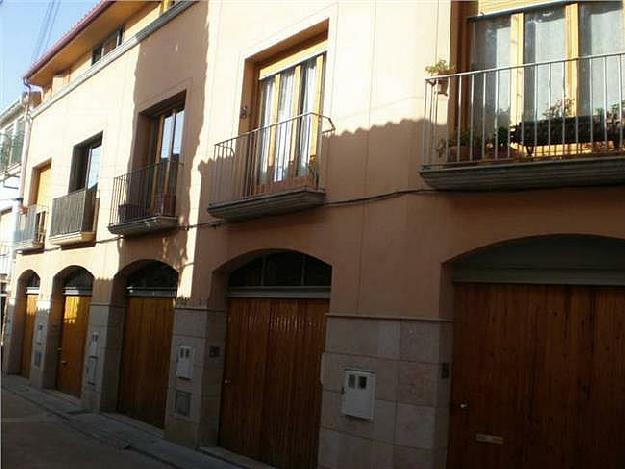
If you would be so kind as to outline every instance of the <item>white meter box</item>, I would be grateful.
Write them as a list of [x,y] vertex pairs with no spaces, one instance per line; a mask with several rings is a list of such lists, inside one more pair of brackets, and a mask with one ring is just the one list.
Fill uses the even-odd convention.
[[176,377],[189,380],[192,378],[193,362],[193,348],[189,346],[182,345],[178,347],[176,370]]
[[373,420],[374,415],[375,393],[375,373],[368,371],[345,369],[343,389],[342,413],[349,416],[369,420]]

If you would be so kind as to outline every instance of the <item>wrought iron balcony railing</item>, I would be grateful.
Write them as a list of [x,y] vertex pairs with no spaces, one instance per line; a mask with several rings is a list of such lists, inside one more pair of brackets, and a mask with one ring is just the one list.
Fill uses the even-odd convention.
[[16,235],[16,243],[18,249],[34,249],[43,247],[45,239],[48,208],[41,205],[30,205],[25,212],[19,215],[18,220],[18,225]]
[[278,194],[301,189],[308,189],[312,191],[322,191],[320,174],[321,160],[322,135],[335,130],[332,121],[326,116],[310,112],[273,124],[253,130],[215,145],[213,165],[210,171],[210,200],[209,213],[215,208],[218,213],[222,204]]
[[54,199],[52,205],[50,236],[51,238],[78,235],[82,233],[93,233],[95,228],[97,197],[97,186],[89,189],[82,189],[61,197]]
[[[176,185],[179,161],[171,159],[164,159],[159,163],[135,170],[115,178],[113,186],[113,195],[108,229],[115,233],[131,234],[125,230],[124,225],[131,225],[149,220],[156,221],[156,226],[150,229],[142,229],[138,231],[147,231],[164,227],[159,225],[158,219],[166,218],[172,220],[176,215]],[[134,228],[130,228],[130,232],[138,232]]]
[[426,116],[423,131],[423,168],[424,172],[463,167],[491,167],[495,165],[519,165],[529,163],[597,159],[624,155],[625,95],[624,52],[512,66],[426,78],[425,112]]
[[21,162],[21,155],[24,142],[24,132],[19,132],[11,136],[5,135],[0,135],[0,174],[4,174],[8,170]]
[[11,272],[12,254],[11,243],[0,242],[0,275],[7,275]]

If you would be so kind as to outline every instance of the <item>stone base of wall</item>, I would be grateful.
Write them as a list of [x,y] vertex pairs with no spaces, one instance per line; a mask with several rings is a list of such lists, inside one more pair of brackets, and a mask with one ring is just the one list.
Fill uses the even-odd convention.
[[[424,320],[390,320],[329,317],[327,323],[326,344],[322,368],[323,397],[318,464],[325,469],[370,468],[413,468],[436,469],[445,467],[448,435],[451,349],[452,330],[450,323]],[[343,382],[346,368],[374,372],[376,381],[374,416],[372,421],[346,416],[341,411]]]
[[[171,441],[193,447],[216,445],[219,423],[219,408],[221,397],[221,386],[224,364],[226,328],[226,317],[225,312],[179,307],[175,310],[175,315],[165,429],[165,437]],[[176,357],[180,346],[191,347],[193,359],[192,375],[190,379],[176,377]]]

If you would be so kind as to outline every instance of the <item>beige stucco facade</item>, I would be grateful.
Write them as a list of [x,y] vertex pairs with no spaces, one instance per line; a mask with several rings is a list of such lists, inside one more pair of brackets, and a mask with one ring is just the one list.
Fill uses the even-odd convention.
[[[58,274],[72,266],[80,266],[94,275],[88,334],[100,332],[97,376],[94,385],[83,379],[81,400],[83,407],[97,411],[115,411],[125,303],[123,279],[137,261],[158,260],[171,266],[179,273],[164,437],[192,446],[214,446],[218,441],[223,355],[209,356],[210,347],[225,349],[227,273],[252,254],[277,249],[300,251],[332,265],[330,305],[322,370],[323,397],[318,463],[320,467],[444,467],[448,433],[449,378],[441,375],[441,365],[452,361],[453,287],[449,265],[457,257],[501,242],[552,235],[591,235],[625,240],[625,191],[622,186],[566,188],[500,192],[444,192],[431,189],[420,176],[424,108],[424,67],[450,54],[450,2],[355,2],[314,1],[277,3],[241,2],[201,2],[176,7],[161,17],[146,9],[160,25],[103,67],[76,64],[65,87],[48,94],[33,116],[25,183],[25,205],[34,203],[34,169],[52,162],[51,198],[67,195],[74,146],[101,132],[102,142],[95,243],[61,249],[47,240],[43,249],[18,255],[9,305],[10,323],[5,332],[5,371],[17,373],[21,355],[20,310],[23,299],[22,273],[36,272],[40,279],[37,319],[47,333],[33,350],[42,354],[40,363],[31,367],[30,381],[34,386],[54,388],[59,324]],[[335,130],[323,138],[322,180],[326,196],[324,205],[307,210],[229,224],[208,215],[208,184],[214,145],[252,126],[239,116],[242,105],[254,106],[244,90],[250,62],[313,30],[328,32],[323,113],[333,120]],[[176,202],[178,229],[129,237],[114,235],[108,229],[114,178],[133,169],[140,112],[185,91],[185,121]],[[339,411],[344,368],[372,369],[378,375],[374,421],[352,421]],[[196,349],[193,380],[179,380],[174,375],[177,346],[186,344]],[[188,417],[175,413],[175,391],[191,393],[191,408]],[[141,29],[128,27],[127,41]]]

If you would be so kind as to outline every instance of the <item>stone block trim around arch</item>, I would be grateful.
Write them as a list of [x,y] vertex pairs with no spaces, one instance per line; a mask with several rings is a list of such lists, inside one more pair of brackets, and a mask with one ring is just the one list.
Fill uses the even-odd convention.
[[40,279],[36,272],[29,269],[21,273],[17,278],[16,286],[14,294],[7,302],[7,309],[3,326],[3,372],[12,374],[19,373],[30,379],[34,356],[33,351],[35,340],[35,331],[38,327],[37,318],[39,308],[46,305],[39,303],[39,291]]

